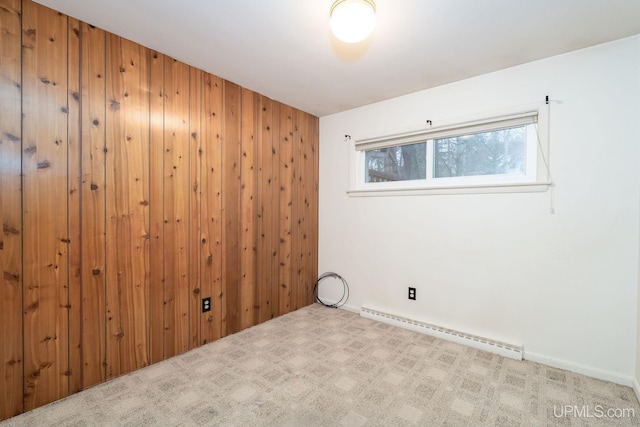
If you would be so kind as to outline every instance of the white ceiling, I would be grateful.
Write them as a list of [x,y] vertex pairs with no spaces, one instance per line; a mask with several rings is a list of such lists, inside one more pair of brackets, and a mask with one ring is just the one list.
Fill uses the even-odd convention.
[[38,2],[151,48],[267,96],[318,116],[322,116],[516,65],[640,33],[640,0],[376,0],[378,22],[374,35],[358,45],[347,45],[336,40],[329,31],[329,11],[332,0],[38,0]]

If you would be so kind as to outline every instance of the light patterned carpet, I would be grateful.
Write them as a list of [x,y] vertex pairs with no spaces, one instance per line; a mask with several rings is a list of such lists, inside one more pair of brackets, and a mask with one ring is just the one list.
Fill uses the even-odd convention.
[[[349,312],[327,308],[315,304],[144,369],[3,422],[0,426],[141,426],[145,425],[166,426],[215,425],[226,426],[507,426],[640,426],[640,407],[632,389],[526,361],[516,361],[366,319]],[[574,414],[566,412],[565,404],[573,408]]]

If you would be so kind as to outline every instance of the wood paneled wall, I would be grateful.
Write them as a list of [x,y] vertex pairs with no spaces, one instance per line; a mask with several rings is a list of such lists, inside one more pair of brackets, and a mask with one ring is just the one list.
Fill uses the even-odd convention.
[[[0,382],[0,419],[4,419],[310,304],[317,268],[318,119],[198,69],[27,0],[0,0],[0,219],[3,227],[0,236]],[[201,313],[202,298],[211,297],[211,312]]]

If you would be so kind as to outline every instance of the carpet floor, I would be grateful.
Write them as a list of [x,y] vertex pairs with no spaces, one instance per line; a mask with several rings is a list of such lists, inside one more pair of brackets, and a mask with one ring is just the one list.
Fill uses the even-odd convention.
[[630,388],[527,361],[517,361],[363,318],[356,314],[315,304],[209,344],[0,423],[0,427],[25,426],[343,426],[524,426],[640,426],[640,404]]

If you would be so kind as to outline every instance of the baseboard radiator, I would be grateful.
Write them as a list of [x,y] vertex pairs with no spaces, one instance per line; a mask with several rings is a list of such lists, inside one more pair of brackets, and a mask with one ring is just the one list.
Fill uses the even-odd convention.
[[360,315],[362,317],[421,333],[457,343],[517,360],[522,360],[523,351],[521,346],[513,345],[457,331],[437,326],[407,318],[370,309],[365,307],[361,307]]

